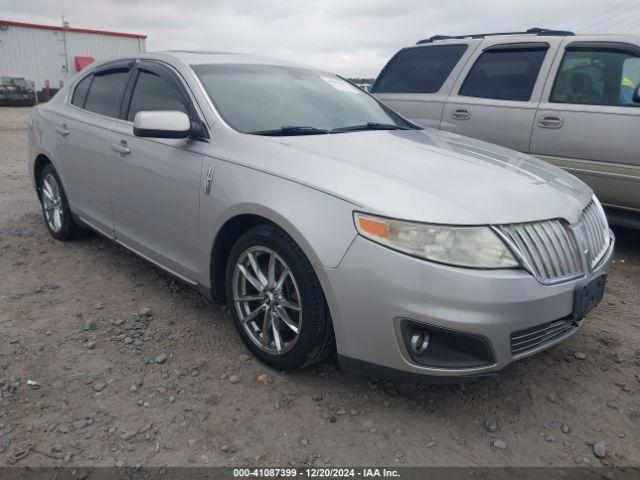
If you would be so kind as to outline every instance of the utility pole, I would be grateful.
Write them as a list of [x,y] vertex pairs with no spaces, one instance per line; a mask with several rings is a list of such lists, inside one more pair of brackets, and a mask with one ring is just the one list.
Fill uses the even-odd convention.
[[69,27],[69,22],[65,21],[64,12],[62,10],[61,18],[62,22],[63,36],[62,43],[63,41],[63,51],[62,55],[64,55],[64,60],[65,80],[68,75],[69,71],[68,55],[66,34]]

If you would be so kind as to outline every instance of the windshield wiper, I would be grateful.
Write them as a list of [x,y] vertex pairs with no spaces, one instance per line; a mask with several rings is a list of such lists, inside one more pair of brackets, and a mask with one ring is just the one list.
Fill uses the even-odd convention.
[[375,122],[368,122],[368,123],[359,125],[355,125],[342,127],[332,129],[331,133],[349,132],[353,131],[376,130],[408,130],[412,128],[408,127],[405,127],[394,124],[381,123]]
[[309,135],[328,134],[329,130],[308,126],[283,126],[278,129],[259,131],[249,132],[250,134],[268,136],[286,136],[305,135]]

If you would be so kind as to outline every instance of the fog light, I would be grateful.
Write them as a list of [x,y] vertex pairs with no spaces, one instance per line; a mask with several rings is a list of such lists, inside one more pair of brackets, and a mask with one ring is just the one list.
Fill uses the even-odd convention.
[[428,333],[424,332],[425,333],[416,333],[412,335],[411,340],[411,348],[414,354],[418,355],[422,355],[427,349],[429,344],[429,337]]

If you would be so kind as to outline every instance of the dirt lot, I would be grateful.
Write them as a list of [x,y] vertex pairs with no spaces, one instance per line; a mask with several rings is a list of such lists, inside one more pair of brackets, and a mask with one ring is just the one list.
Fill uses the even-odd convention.
[[[343,465],[347,464],[492,466],[497,465],[639,465],[640,455],[640,234],[618,228],[618,250],[603,303],[587,318],[581,330],[564,344],[507,368],[500,376],[465,385],[417,385],[388,383],[343,373],[333,361],[298,373],[283,374],[270,370],[248,356],[224,310],[209,303],[199,294],[121,248],[95,235],[68,244],[49,238],[26,169],[26,108],[0,109],[0,465],[10,464],[27,443],[35,446],[17,465]],[[603,446],[607,451],[601,460],[593,452]]]

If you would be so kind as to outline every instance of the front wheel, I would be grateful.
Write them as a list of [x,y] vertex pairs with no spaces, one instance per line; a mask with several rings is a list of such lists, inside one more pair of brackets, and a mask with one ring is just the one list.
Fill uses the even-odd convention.
[[305,367],[322,359],[333,350],[334,341],[329,314],[320,284],[310,263],[296,243],[283,231],[275,226],[264,225],[253,228],[240,237],[231,250],[226,271],[227,303],[231,310],[237,330],[245,343],[254,355],[273,368],[288,370]]

